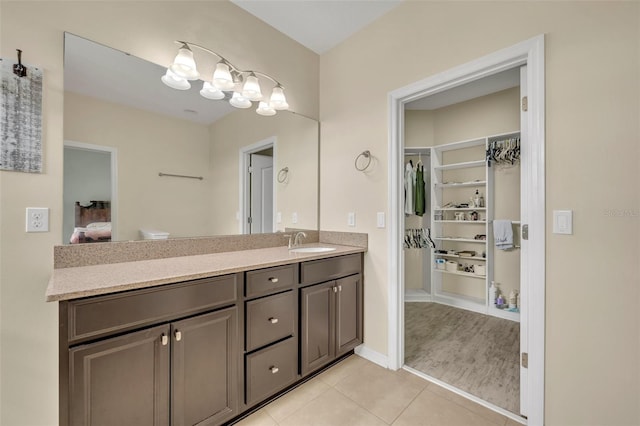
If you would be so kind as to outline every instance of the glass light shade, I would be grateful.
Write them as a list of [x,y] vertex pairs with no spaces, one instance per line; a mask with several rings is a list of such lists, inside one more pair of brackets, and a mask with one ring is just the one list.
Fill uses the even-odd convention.
[[233,90],[235,85],[232,78],[229,67],[225,62],[219,62],[216,66],[213,76],[213,85],[220,90]]
[[268,103],[261,101],[259,104],[258,108],[256,110],[257,114],[264,116],[272,116],[276,114],[276,112]]
[[191,86],[189,82],[185,79],[179,76],[172,71],[168,68],[165,74],[161,78],[162,82],[166,85],[174,89],[183,90],[188,90]]
[[242,109],[251,107],[252,104],[251,101],[245,98],[239,93],[238,92],[234,92],[232,97],[229,102],[233,106],[237,108],[242,108]]
[[193,57],[193,53],[187,45],[183,45],[179,50],[170,68],[174,73],[183,78],[190,80],[196,80],[199,76],[199,72],[197,71],[195,61]]
[[286,110],[290,107],[286,100],[283,89],[279,84],[278,86],[274,87],[270,99],[270,105],[273,109],[278,110]]
[[225,94],[214,86],[209,82],[205,81],[201,90],[200,91],[200,95],[208,99],[215,100],[220,100],[225,98]]
[[248,77],[247,77],[243,86],[242,96],[250,100],[255,101],[262,99],[262,95],[260,87],[258,78],[256,77],[254,73],[250,73]]

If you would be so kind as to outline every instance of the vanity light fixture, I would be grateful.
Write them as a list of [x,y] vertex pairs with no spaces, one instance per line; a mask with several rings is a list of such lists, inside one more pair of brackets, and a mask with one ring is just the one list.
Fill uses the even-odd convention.
[[[172,88],[180,90],[186,90],[190,88],[189,80],[199,79],[201,74],[197,69],[192,48],[197,48],[215,56],[219,59],[212,76],[211,80],[205,80],[200,94],[205,98],[215,100],[229,99],[229,103],[236,108],[251,108],[253,102],[259,102],[256,111],[259,115],[268,116],[275,115],[277,110],[287,110],[289,106],[286,100],[282,84],[270,75],[254,70],[243,70],[232,64],[221,55],[207,48],[191,42],[181,41],[175,41],[181,45],[173,62],[168,68],[165,75],[161,79],[163,83]],[[269,97],[263,95],[261,85],[260,78],[269,80],[274,86]]]

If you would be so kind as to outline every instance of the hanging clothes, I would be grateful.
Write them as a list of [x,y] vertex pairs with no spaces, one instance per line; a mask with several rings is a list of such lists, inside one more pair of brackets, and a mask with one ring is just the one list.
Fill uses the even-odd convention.
[[418,216],[424,216],[426,206],[425,195],[424,167],[425,166],[417,166],[416,177],[415,200],[415,214]]
[[404,210],[406,215],[411,215],[415,213],[415,203],[414,205],[415,197],[415,174],[412,163],[408,162],[405,167],[404,181],[405,189],[405,206]]

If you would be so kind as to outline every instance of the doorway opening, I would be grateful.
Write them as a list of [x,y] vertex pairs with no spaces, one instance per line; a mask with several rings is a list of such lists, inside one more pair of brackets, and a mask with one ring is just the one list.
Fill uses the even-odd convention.
[[276,138],[273,137],[240,149],[240,204],[241,233],[246,234],[272,233],[275,229],[275,218],[276,199],[273,169],[276,159]]
[[[404,322],[405,281],[403,244],[404,224],[404,198],[403,173],[405,145],[406,105],[421,99],[433,99],[458,93],[464,85],[492,77],[504,72],[526,66],[527,72],[521,87],[525,92],[520,130],[522,141],[520,215],[521,227],[528,227],[528,239],[522,239],[521,246],[520,292],[521,296],[519,354],[522,360],[520,371],[520,414],[527,417],[532,424],[542,424],[544,417],[544,278],[545,274],[544,241],[545,236],[544,173],[544,37],[539,36],[392,92],[390,96],[390,183],[389,282],[398,284],[390,286],[389,301],[389,366],[396,369],[403,367],[405,360]],[[487,142],[493,135],[482,135],[485,140],[460,140],[441,150],[432,150],[431,160],[437,154],[436,163],[441,162],[443,151],[477,146],[484,151]],[[517,420],[518,416],[436,379],[426,376],[431,380]],[[460,307],[468,310],[482,301],[486,304],[490,298],[483,289],[470,299],[460,298]],[[431,298],[444,294],[437,280],[430,283]],[[483,180],[478,178],[463,178],[461,182],[476,184]],[[456,182],[435,182],[441,189]],[[431,164],[443,170],[450,168],[448,164]],[[442,175],[432,173],[432,178],[441,179]],[[438,217],[438,225],[448,220]],[[484,222],[489,223],[493,218],[485,216]],[[460,160],[457,164],[474,161]],[[443,239],[451,236],[439,235]],[[441,197],[436,203],[443,203]]]
[[83,206],[89,206],[94,201],[99,201],[104,205],[108,202],[109,207],[101,210],[109,211],[109,219],[110,241],[117,241],[117,149],[113,147],[103,146],[72,141],[64,141],[64,171],[63,194],[63,231],[62,240],[63,244],[68,244],[73,241],[77,233],[75,228],[86,225],[77,223],[76,212],[76,202]]

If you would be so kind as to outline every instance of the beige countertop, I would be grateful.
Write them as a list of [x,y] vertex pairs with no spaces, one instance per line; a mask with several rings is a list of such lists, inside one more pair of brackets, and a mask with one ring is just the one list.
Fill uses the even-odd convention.
[[99,265],[54,269],[46,291],[46,302],[66,300],[143,288],[189,280],[222,275],[250,270],[295,263],[302,261],[319,259],[367,251],[361,247],[321,243],[304,245],[303,247],[319,246],[336,248],[334,251],[317,253],[292,253],[285,247],[277,247],[178,257]]

